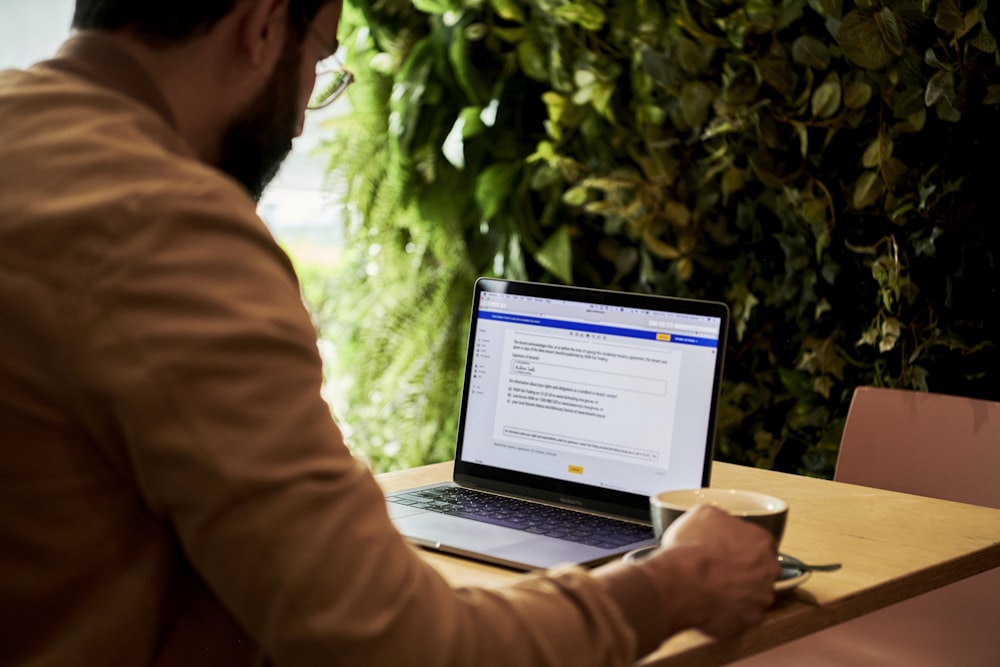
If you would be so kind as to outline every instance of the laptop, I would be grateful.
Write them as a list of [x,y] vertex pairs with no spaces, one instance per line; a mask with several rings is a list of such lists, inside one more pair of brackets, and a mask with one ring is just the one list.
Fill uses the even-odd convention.
[[729,314],[724,303],[535,283],[482,278],[475,283],[453,481],[400,491],[386,497],[395,527],[415,545],[520,570],[544,570],[560,564],[595,565],[656,542],[651,526],[648,497],[660,491],[709,485]]

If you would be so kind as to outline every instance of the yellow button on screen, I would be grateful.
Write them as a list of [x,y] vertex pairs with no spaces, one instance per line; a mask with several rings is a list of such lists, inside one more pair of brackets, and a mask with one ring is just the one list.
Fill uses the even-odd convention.
[[656,338],[657,340],[664,341],[668,342],[671,341],[671,335],[669,334],[661,333],[657,333]]
[[578,474],[582,475],[584,472],[584,468],[580,466],[570,465],[568,468],[568,472],[574,474]]

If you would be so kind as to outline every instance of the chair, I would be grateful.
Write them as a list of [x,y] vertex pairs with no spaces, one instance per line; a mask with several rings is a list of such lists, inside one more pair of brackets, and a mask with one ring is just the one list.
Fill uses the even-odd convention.
[[[848,414],[835,473],[837,481],[1000,508],[1000,403],[996,402],[904,390],[862,387],[855,390]],[[737,662],[737,667],[867,667],[871,666],[940,667],[1000,667],[1000,569],[994,569]]]

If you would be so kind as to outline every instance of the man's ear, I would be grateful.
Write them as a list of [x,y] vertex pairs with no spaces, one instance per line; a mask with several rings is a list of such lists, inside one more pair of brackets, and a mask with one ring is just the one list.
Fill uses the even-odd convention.
[[289,0],[243,0],[246,10],[240,25],[240,38],[250,63],[259,67],[273,57],[271,54],[280,53],[283,48],[287,33]]

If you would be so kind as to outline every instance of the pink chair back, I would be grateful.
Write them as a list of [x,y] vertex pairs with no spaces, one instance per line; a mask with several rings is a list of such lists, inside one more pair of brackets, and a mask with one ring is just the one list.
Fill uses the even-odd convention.
[[[1000,508],[1000,403],[938,394],[862,386],[854,391],[834,475],[837,481]],[[1000,568],[996,568],[732,664],[736,667],[865,667],[975,667],[1000,666]]]
[[834,477],[839,481],[968,503],[1000,508],[1000,402],[905,390],[868,387],[860,387],[855,390],[846,423]]

